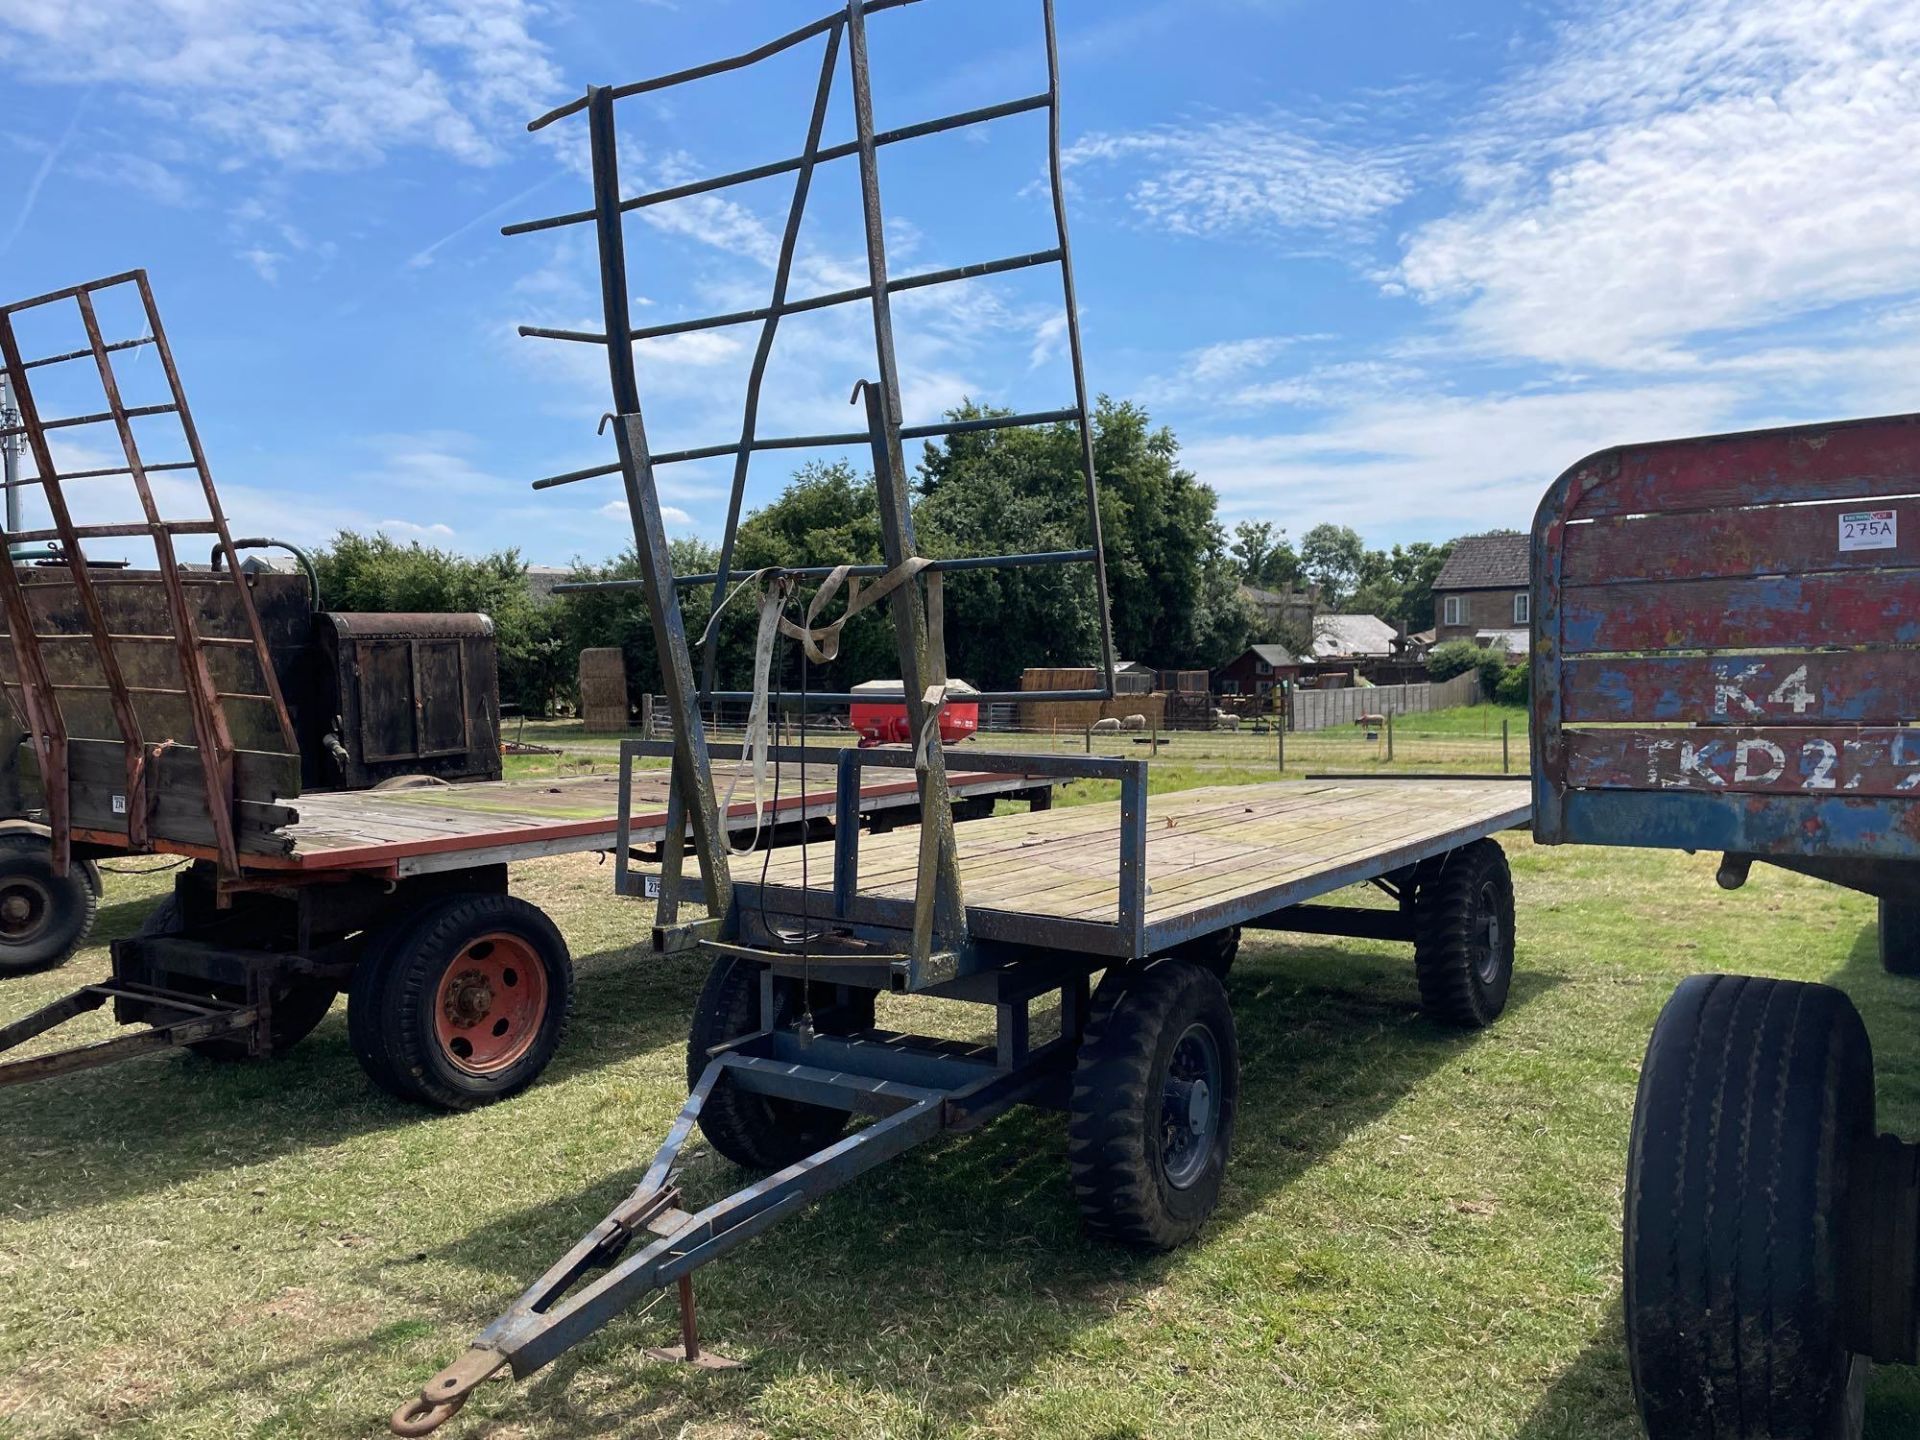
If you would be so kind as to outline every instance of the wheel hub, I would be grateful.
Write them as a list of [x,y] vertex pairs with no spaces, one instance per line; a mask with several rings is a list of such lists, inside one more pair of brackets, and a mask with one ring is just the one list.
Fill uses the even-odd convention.
[[448,966],[438,986],[434,1014],[435,1034],[444,1055],[457,1068],[473,1075],[493,1074],[514,1064],[533,1046],[545,1017],[547,1002],[545,971],[528,943],[517,936],[500,933],[477,938],[465,947]]
[[46,923],[51,908],[49,896],[42,888],[26,880],[15,878],[0,889],[0,942],[21,943],[33,937]]
[[1197,1023],[1189,1027],[1174,1047],[1163,1084],[1161,1124],[1162,1138],[1162,1167],[1169,1184],[1182,1189],[1194,1183],[1206,1169],[1219,1129],[1222,1062],[1218,1042],[1207,1026]]
[[1503,928],[1501,924],[1498,897],[1494,886],[1490,884],[1481,887],[1477,896],[1476,937],[1474,961],[1477,973],[1483,982],[1491,984],[1497,977],[1500,969],[1503,946]]

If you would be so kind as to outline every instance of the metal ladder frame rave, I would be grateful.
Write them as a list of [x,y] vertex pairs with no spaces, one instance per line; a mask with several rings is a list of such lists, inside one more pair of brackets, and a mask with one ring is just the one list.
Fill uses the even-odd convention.
[[[702,721],[702,703],[751,700],[751,693],[714,688],[717,635],[707,640],[698,686],[678,598],[680,590],[711,584],[717,608],[733,578],[733,552],[751,456],[762,451],[867,445],[873,459],[885,564],[848,567],[848,575],[896,577],[890,597],[909,727],[924,736],[937,715],[945,659],[929,614],[929,579],[946,571],[1067,564],[1091,564],[1100,626],[1102,683],[1093,689],[979,694],[969,700],[1110,699],[1115,693],[1114,658],[1088,399],[1061,173],[1058,58],[1052,0],[1041,0],[1049,82],[1045,92],[888,131],[874,128],[866,18],[912,0],[850,0],[844,8],[743,54],[636,83],[589,89],[584,97],[532,121],[532,131],[585,111],[591,143],[593,208],[505,226],[508,236],[591,222],[596,230],[605,328],[599,333],[521,326],[523,336],[602,345],[607,351],[619,461],[536,481],[540,490],[615,474],[623,478],[643,579],[564,587],[644,590],[653,625],[673,735],[674,799],[690,825],[710,918],[689,927],[694,941],[737,939],[725,838]],[[1060,409],[905,426],[890,301],[895,293],[1050,264],[1059,266],[1075,402]],[[1049,175],[1057,244],[1041,251],[900,277],[889,275],[876,155],[885,146],[1038,110],[1048,111]],[[1077,425],[1089,544],[1079,550],[928,560],[916,553],[903,441],[1063,422]],[[805,146],[796,157],[622,199],[613,102],[743,68],[817,38],[825,40]],[[789,173],[795,181],[768,306],[641,328],[631,325],[623,216],[646,207]],[[871,301],[877,376],[855,387],[865,402],[865,430],[835,434],[765,438],[757,432],[761,384],[782,317],[864,301]],[[760,329],[737,441],[663,454],[649,447],[631,349],[637,341],[757,322]],[[858,159],[868,284],[798,300],[788,294],[799,234],[816,166],[852,156]],[[944,762],[937,745],[922,746],[918,777],[924,841],[910,952],[922,965],[964,943],[966,924]],[[735,461],[718,569],[710,575],[674,576],[655,478],[662,465],[729,456]],[[848,54],[856,139],[827,147],[820,143],[844,40]],[[662,877],[662,901],[671,912],[681,898],[678,864]],[[822,693],[803,698],[807,705],[848,704],[850,695]],[[792,578],[822,578],[835,566],[786,571]]]
[[[231,881],[241,874],[235,821],[237,752],[224,705],[234,699],[270,705],[287,753],[298,754],[293,728],[268,652],[263,627],[236,552],[145,270],[133,270],[0,306],[0,365],[11,384],[20,419],[4,436],[24,435],[37,471],[12,483],[40,487],[52,516],[52,527],[12,534],[0,546],[0,590],[24,723],[38,763],[56,869],[63,874],[72,852],[71,737],[59,693],[105,690],[124,754],[124,832],[111,841],[137,851],[152,848],[154,761],[184,740],[144,734],[136,697],[182,697],[188,707],[220,874]],[[111,538],[148,538],[154,549],[172,635],[113,633],[99,590],[110,582],[90,572],[82,542]],[[71,667],[47,664],[46,644],[82,636],[38,633],[16,546],[53,541],[68,570],[103,682],[56,679]],[[42,415],[30,374],[45,367],[91,360],[103,400],[101,410],[50,418]],[[81,349],[31,358],[23,354],[15,323],[23,313],[67,302],[75,304],[88,343]],[[78,524],[67,497],[69,482],[129,478],[144,519],[130,523]],[[61,473],[55,462],[49,432],[112,424],[125,464]],[[234,637],[203,636],[187,593],[189,584],[234,584],[248,633]],[[159,356],[170,399],[157,405],[126,405],[112,357],[151,345]],[[208,509],[207,519],[164,520],[149,476],[192,471]],[[95,298],[132,286],[146,326],[144,335],[110,341],[103,337]],[[189,458],[154,463],[143,456],[133,421],[163,415],[175,417]],[[260,691],[222,690],[207,659],[212,644],[248,650],[259,671]],[[128,683],[119,646],[170,645],[180,670],[180,685],[161,684],[143,665],[139,684]],[[174,544],[178,536],[212,536],[228,577],[183,579]]]

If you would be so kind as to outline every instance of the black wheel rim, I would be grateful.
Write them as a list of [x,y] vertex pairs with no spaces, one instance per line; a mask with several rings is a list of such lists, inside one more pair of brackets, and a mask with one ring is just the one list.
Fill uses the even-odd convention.
[[1187,1188],[1204,1173],[1219,1132],[1223,1069],[1219,1044],[1211,1029],[1199,1021],[1186,1028],[1173,1049],[1162,1090],[1163,1174],[1173,1188]]
[[52,907],[51,896],[47,890],[32,880],[16,877],[0,885],[0,943],[12,945],[24,944],[34,939],[47,926]]
[[1476,904],[1470,922],[1472,928],[1471,941],[1474,970],[1483,984],[1492,984],[1497,980],[1501,969],[1504,938],[1497,886],[1490,880],[1481,885],[1476,897]]

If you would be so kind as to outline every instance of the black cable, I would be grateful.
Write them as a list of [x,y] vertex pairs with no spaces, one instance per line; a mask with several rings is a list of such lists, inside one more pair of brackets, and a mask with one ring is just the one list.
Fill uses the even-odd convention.
[[812,1030],[810,959],[811,955],[811,930],[809,900],[809,861],[810,839],[806,808],[807,723],[809,674],[806,647],[801,645],[800,663],[799,758],[802,792],[800,845],[802,878],[800,907],[803,980],[802,1005],[806,1028]]
[[142,875],[168,873],[190,863],[191,857],[181,857],[167,864],[132,868],[118,867],[95,861],[96,868],[105,873],[132,875]]

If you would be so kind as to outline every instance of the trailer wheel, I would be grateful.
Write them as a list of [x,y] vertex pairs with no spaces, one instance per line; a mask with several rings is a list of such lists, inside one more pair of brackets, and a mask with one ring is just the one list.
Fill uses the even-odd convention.
[[573,971],[566,943],[549,917],[528,902],[505,894],[461,894],[444,897],[371,939],[352,980],[348,1017],[350,1042],[364,1070],[378,1086],[397,1097],[449,1110],[466,1110],[516,1094],[534,1081],[549,1063],[565,1034],[573,999]]
[[1191,1238],[1217,1205],[1234,1129],[1240,1080],[1236,1033],[1221,980],[1200,964],[1169,958],[1141,968],[1111,970],[1096,994],[1076,1062],[1070,1101],[1068,1160],[1073,1187],[1084,1221],[1095,1234],[1138,1248],[1164,1252]]
[[1881,898],[1878,909],[1878,948],[1884,970],[1889,974],[1906,977],[1920,975],[1920,902]]
[[1859,1015],[1845,995],[1821,985],[1707,974],[1686,980],[1667,1003],[1652,1034],[1640,1076],[1629,1149],[1624,1222],[1624,1301],[1628,1355],[1637,1402],[1650,1440],[1752,1440],[1780,1436],[1843,1440],[1858,1434],[1866,1362],[1849,1353],[1843,1254],[1853,1157],[1873,1132],[1872,1051]]
[[[284,1054],[314,1030],[329,1011],[338,992],[332,984],[309,977],[289,976],[275,984],[270,1000],[269,1033],[269,1057]],[[179,935],[184,929],[176,896],[167,895],[148,913],[135,934],[143,938]],[[231,1034],[191,1043],[187,1048],[202,1056],[216,1061],[243,1061],[253,1057],[245,1034]],[[197,978],[167,974],[160,977],[171,988],[192,992],[205,988],[218,997],[237,1000],[244,997],[239,987],[223,985],[212,986]]]
[[1510,869],[1503,849],[1493,839],[1481,839],[1452,851],[1422,870],[1414,897],[1415,965],[1424,1012],[1437,1021],[1466,1028],[1483,1028],[1499,1017],[1505,1006],[1513,974],[1515,909]]
[[1183,942],[1165,952],[1165,958],[1185,960],[1199,965],[1211,972],[1224,983],[1237,956],[1242,937],[1241,927],[1236,926]]
[[54,875],[50,840],[32,831],[0,832],[0,976],[23,974],[63,964],[85,940],[94,925],[99,893],[97,878],[90,878],[88,862],[73,860],[65,877]]
[[[722,1075],[703,1104],[698,1122],[703,1134],[719,1153],[744,1168],[778,1171],[832,1143],[849,1121],[848,1111],[748,1093]],[[709,1062],[712,1048],[761,1029],[760,965],[740,957],[716,957],[698,1000],[689,1032],[687,1063],[689,1089],[698,1083]],[[775,1025],[791,1020],[801,994],[795,984],[776,984]]]

